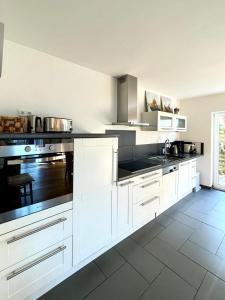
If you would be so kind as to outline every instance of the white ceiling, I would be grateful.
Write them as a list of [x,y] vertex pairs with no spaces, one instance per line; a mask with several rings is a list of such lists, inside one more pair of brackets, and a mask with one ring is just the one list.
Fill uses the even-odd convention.
[[127,73],[137,76],[141,85],[164,94],[180,98],[225,91],[225,0],[102,0],[0,0],[0,21],[5,22],[5,38],[93,69],[115,76]]

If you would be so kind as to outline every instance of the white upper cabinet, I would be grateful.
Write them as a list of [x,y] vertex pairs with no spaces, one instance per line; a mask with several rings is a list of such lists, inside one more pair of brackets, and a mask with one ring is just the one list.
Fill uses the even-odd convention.
[[187,131],[187,118],[186,116],[178,115],[174,115],[174,119],[175,131],[183,131],[183,132]]
[[142,122],[147,123],[151,124],[150,125],[142,128],[142,130],[147,131],[162,131],[166,132],[171,131],[186,131],[187,129],[187,118],[184,116],[176,115],[172,113],[170,113],[159,111],[153,111],[151,112],[143,112],[142,115]]

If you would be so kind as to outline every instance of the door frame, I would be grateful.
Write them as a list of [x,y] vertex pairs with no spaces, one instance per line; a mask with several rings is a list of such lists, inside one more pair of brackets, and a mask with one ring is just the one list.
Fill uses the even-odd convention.
[[218,165],[219,156],[218,137],[218,129],[219,127],[217,126],[218,124],[219,117],[223,115],[225,116],[225,111],[221,111],[223,112],[217,112],[213,113],[213,188],[220,190],[225,191],[225,186],[219,185],[218,182]]

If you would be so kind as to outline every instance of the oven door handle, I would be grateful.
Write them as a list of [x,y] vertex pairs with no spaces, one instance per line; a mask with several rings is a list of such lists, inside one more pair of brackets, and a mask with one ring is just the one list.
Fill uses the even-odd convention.
[[61,156],[56,156],[40,158],[31,158],[21,159],[9,160],[7,161],[7,165],[19,165],[29,163],[42,163],[56,161],[61,160],[66,158],[66,156],[64,155],[59,155]]

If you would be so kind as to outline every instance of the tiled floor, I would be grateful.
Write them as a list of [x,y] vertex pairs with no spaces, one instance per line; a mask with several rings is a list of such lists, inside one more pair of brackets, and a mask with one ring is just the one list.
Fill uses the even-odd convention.
[[225,192],[202,190],[197,193],[190,195],[167,211],[158,218],[141,229],[90,264],[43,296],[41,300],[77,300],[81,299],[112,300],[130,300],[134,299],[155,300],[225,300]]

